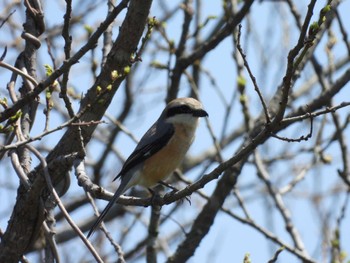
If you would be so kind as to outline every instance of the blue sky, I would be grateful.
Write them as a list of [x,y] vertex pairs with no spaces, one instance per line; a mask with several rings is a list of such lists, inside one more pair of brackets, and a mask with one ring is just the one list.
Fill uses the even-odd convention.
[[[295,45],[297,37],[294,21],[290,16],[286,7],[269,2],[261,4],[258,0],[253,6],[250,15],[250,23],[243,22],[242,39],[249,63],[263,94],[267,100],[273,95],[283,76],[286,63],[286,55],[289,49]],[[278,248],[251,227],[244,225],[224,214],[220,213],[209,233],[202,242],[196,253],[189,262],[242,262],[245,253],[249,253],[253,262],[267,262]],[[285,196],[285,202],[292,212],[292,218],[300,233],[311,256],[321,260],[320,232],[317,211],[313,210],[309,199],[301,195],[308,191],[320,192],[329,191],[329,185],[336,184],[339,179],[335,171],[339,167],[340,153],[336,146],[332,146],[327,153],[333,157],[334,162],[328,166],[324,165],[310,171],[310,175],[299,185],[298,192]],[[155,60],[162,63],[167,63],[167,56],[159,52],[154,57],[145,56],[140,64],[140,74],[134,83],[135,105],[131,116],[124,125],[139,139],[147,129],[157,118],[164,106],[164,99],[166,92],[167,74],[150,68],[150,63]],[[220,136],[224,120],[222,102],[215,88],[219,89],[228,102],[235,92],[237,73],[231,56],[233,51],[232,38],[228,38],[203,60],[203,68],[209,70],[211,75],[216,81],[216,88],[212,85],[208,77],[202,78],[200,97],[209,115],[209,120],[216,136]],[[254,219],[291,244],[289,237],[285,230],[282,218],[270,206],[274,206],[268,198],[255,198],[254,192],[244,191],[245,187],[258,181],[255,169],[247,163],[240,176],[238,186],[244,198],[250,200],[248,208]],[[194,213],[198,212],[205,202],[194,193],[191,199],[192,205],[184,202],[180,213],[173,214],[174,220],[170,221],[160,228],[160,237],[176,231],[179,227],[175,222],[185,222],[190,221]],[[89,69],[89,55],[72,69],[69,84],[79,92],[84,92],[94,82],[89,74],[85,74]],[[81,44],[79,40],[85,38],[84,23],[95,29],[105,15],[105,4],[89,12],[87,20],[73,27],[73,47],[76,52]],[[44,8],[48,27],[62,23],[64,1],[53,1]],[[189,153],[195,156],[210,146],[212,141],[204,121],[202,121],[195,141]],[[177,43],[181,32],[182,13],[178,14],[166,24],[166,33]],[[265,145],[257,149],[262,155],[275,156],[284,148],[285,144],[271,138]],[[117,186],[110,184],[110,180],[119,170],[121,165],[114,156],[109,156],[111,166],[105,169],[106,177],[103,181],[105,188],[112,190]],[[339,211],[344,201],[345,195],[334,195],[323,203],[319,210],[324,213],[334,210]],[[252,116],[259,116],[261,109],[260,102],[249,79],[246,84]],[[136,144],[126,136],[120,136],[115,143],[123,156],[127,158]],[[204,1],[202,21],[208,16],[221,14],[221,1]],[[237,99],[228,124],[228,131],[241,125],[243,120]],[[10,186],[7,192],[0,191],[10,207],[14,204],[18,179],[14,178],[11,182],[6,181]],[[107,113],[117,116],[124,98],[123,89],[119,89]],[[80,241],[72,240],[64,247],[79,250],[78,260],[70,259],[70,262],[77,262],[86,256],[86,250]],[[137,239],[140,232],[145,233],[145,227],[140,224],[128,238],[122,248],[126,251],[133,246],[133,238]],[[282,180],[284,174],[289,174],[288,168],[282,165],[276,165],[271,173],[275,181]],[[93,143],[88,150],[88,161],[97,160],[96,155],[103,147],[100,143]],[[228,198],[224,206],[243,216],[234,198]],[[224,151],[224,158],[230,158],[240,146],[240,141],[234,143]],[[308,125],[302,125],[288,130],[286,134],[294,136],[300,132],[308,133]],[[72,215],[78,222],[94,212],[86,208]],[[286,251],[281,253],[279,262],[299,262],[296,258]],[[77,193],[81,194],[81,189],[75,185],[73,176],[73,184],[67,195],[62,200],[67,201]],[[0,212],[0,225],[3,230],[6,226],[9,211],[2,208]],[[39,61],[44,64],[50,64],[45,43],[40,52]],[[49,145],[54,145],[64,131],[60,131],[49,136],[44,140]],[[179,96],[187,96],[190,84],[182,77]],[[325,43],[321,42],[316,52],[322,63],[326,66],[326,58],[323,50]],[[149,15],[159,18],[163,15],[156,0]],[[300,157],[293,160],[295,166],[301,166],[310,161],[301,153]],[[345,48],[340,44],[335,47],[334,52],[336,59],[343,56]],[[0,68],[0,83],[5,83],[9,78],[9,72]],[[346,10],[350,10],[350,1],[343,1],[340,13],[344,19]],[[350,236],[343,236],[343,249],[350,253]],[[198,168],[185,175],[193,180],[201,174],[202,170]],[[300,83],[314,73],[309,66],[302,74]],[[316,20],[320,9],[326,1],[318,1],[312,20]],[[42,122],[36,122],[32,134],[40,133],[44,127]],[[149,217],[149,208],[138,209],[146,222]],[[299,7],[300,13],[305,14],[308,1],[300,1]],[[203,190],[208,194],[215,188],[215,181],[208,184]],[[49,127],[54,127],[64,121],[56,115]],[[10,173],[10,165],[6,162],[1,169],[1,174]],[[211,21],[203,31],[203,38],[209,32],[215,21]],[[335,97],[334,104],[344,101],[344,92]],[[15,57],[10,48],[6,59],[9,64]],[[344,232],[349,232],[350,223],[345,220],[342,225]],[[291,31],[281,44],[280,38],[285,29]],[[303,143],[304,148],[313,147],[314,139]],[[245,34],[249,29],[252,36],[245,43]],[[39,77],[44,78],[44,67],[38,69]],[[166,213],[172,206],[162,208],[162,213]],[[300,145],[289,144],[291,151]],[[122,228],[118,222],[114,222],[115,229]],[[217,165],[211,165],[206,173],[210,172]],[[334,227],[334,218],[330,219],[330,227]],[[79,14],[79,5],[72,8]],[[99,59],[101,55],[98,50],[95,57]],[[350,216],[350,210],[346,210],[346,218]],[[104,207],[105,202],[100,201],[100,208]],[[173,252],[174,247],[169,247],[169,254]],[[314,125],[319,128],[319,119]],[[0,183],[4,183],[4,178],[0,177]],[[160,37],[156,31],[153,37]],[[62,58],[64,52],[56,55]],[[165,258],[160,255],[160,263]],[[280,186],[288,182],[281,181]],[[345,21],[347,28],[350,21]],[[119,29],[116,27],[114,37]],[[265,191],[261,185],[258,189]],[[339,30],[335,25],[335,33]],[[80,106],[76,102],[75,109]],[[339,112],[343,118],[345,113]],[[116,26],[121,22],[117,19]],[[179,1],[173,1],[175,6]],[[270,26],[276,24],[276,29]],[[300,104],[306,103],[301,99]],[[298,81],[295,88],[299,88]]]

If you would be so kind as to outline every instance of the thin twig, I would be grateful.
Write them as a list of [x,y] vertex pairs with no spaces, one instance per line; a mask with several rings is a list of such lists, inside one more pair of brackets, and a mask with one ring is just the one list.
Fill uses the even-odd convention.
[[42,133],[38,135],[33,137],[29,137],[29,138],[9,145],[3,146],[0,145],[0,153],[11,149],[16,149],[19,147],[34,141],[40,140],[47,135],[67,127],[71,125],[80,126],[82,126],[87,125],[85,126],[94,125],[98,125],[99,123],[103,123],[103,121],[99,121],[95,122],[93,121],[85,123],[83,122],[75,123],[85,112],[88,108],[84,109],[81,111],[71,119],[53,129],[45,131]]
[[[86,44],[76,53],[67,61],[66,61],[45,80],[39,84],[35,85],[36,87],[33,91],[28,93],[25,97],[21,98],[18,102],[4,111],[0,113],[0,122],[2,122],[14,114],[25,105],[31,102],[44,90],[50,85],[58,78],[64,73],[68,71],[72,65],[76,64],[79,60],[82,57],[90,50],[95,47],[98,40],[103,33],[106,29],[114,20],[120,13],[126,7],[129,0],[122,0],[120,3],[100,25],[98,29],[93,33]],[[4,62],[0,62],[0,67],[2,64]],[[21,72],[17,72],[17,73],[22,75]],[[28,76],[22,76],[26,78]],[[30,80],[34,83],[30,78]]]
[[292,221],[291,214],[289,210],[284,203],[282,196],[274,189],[270,180],[269,175],[257,151],[254,151],[255,163],[258,170],[258,174],[264,183],[268,190],[275,203],[276,207],[280,213],[284,220],[286,229],[290,235],[297,249],[301,251],[307,258],[308,255],[300,235],[298,231]]
[[243,61],[244,61],[244,65],[246,68],[254,86],[255,90],[257,93],[262,104],[263,108],[265,114],[266,124],[269,124],[271,121],[267,105],[257,84],[256,79],[251,70],[246,58],[246,56],[241,46],[241,30],[242,26],[240,23],[238,26],[237,44],[237,48],[242,57]]
[[86,238],[79,228],[75,223],[66,210],[55,189],[53,186],[45,158],[43,157],[39,151],[30,145],[25,145],[25,147],[29,149],[40,161],[42,167],[44,171],[44,176],[49,190],[67,221],[83,242],[90,251],[94,257],[97,262],[103,263],[103,261],[95,250],[93,246],[91,244]]
[[291,138],[279,136],[277,134],[271,133],[271,136],[280,140],[290,142],[296,142],[307,141],[312,137],[313,131],[313,118],[310,113],[306,114],[309,116],[310,120],[310,128],[309,132],[306,136],[302,135],[298,138]]
[[23,78],[28,80],[36,86],[38,85],[38,82],[32,77],[25,72],[22,71],[17,68],[10,65],[5,62],[0,60],[0,67],[3,67],[10,70],[11,71],[22,76]]

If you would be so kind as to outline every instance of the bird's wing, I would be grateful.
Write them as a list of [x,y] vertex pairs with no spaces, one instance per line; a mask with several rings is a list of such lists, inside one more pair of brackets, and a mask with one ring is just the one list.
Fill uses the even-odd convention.
[[132,153],[128,158],[124,164],[120,173],[113,179],[115,180],[120,177],[122,177],[126,174],[133,168],[140,164],[146,159],[155,154],[167,144],[172,136],[174,134],[175,130],[172,124],[162,123],[162,126],[160,127],[155,124],[151,127],[141,139],[140,142]]
[[93,225],[92,226],[87,236],[88,239],[100,224],[103,220],[113,205],[119,198],[122,193],[127,190],[129,183],[133,176],[133,174],[128,172],[133,169],[138,165],[164,147],[168,142],[172,136],[174,134],[175,130],[172,124],[162,123],[162,126],[160,127],[155,124],[150,128],[142,138],[137,146],[133,152],[125,162],[121,171],[114,180],[119,177],[123,177],[121,183],[114,195]]

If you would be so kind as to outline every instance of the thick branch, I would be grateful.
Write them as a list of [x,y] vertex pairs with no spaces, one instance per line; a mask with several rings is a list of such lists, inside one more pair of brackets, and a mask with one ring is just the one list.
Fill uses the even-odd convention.
[[[125,67],[130,66],[130,58],[136,50],[139,41],[142,35],[148,16],[152,0],[132,0],[130,3],[126,17],[121,27],[120,32],[108,57],[105,66],[93,87],[88,92],[81,102],[81,110],[87,109],[80,119],[83,121],[93,121],[100,120],[108,107],[114,95],[125,76],[119,78],[113,82],[111,79],[111,71],[114,70],[121,72]],[[19,187],[17,201],[6,231],[3,236],[0,246],[0,262],[18,262],[19,259],[25,252],[35,236],[43,221],[44,212],[41,200],[48,198],[48,192],[42,169],[38,168],[31,172],[30,177],[34,183],[28,192],[23,187]],[[54,149],[50,153],[46,159],[48,164],[61,156],[81,151],[80,136],[77,127],[71,126]],[[49,171],[54,184],[61,180],[71,167],[72,161],[62,164],[54,169]],[[85,145],[89,142],[95,127],[80,127],[82,138]],[[112,89],[105,92],[99,97],[99,101],[96,102],[97,85],[104,89],[112,83]]]

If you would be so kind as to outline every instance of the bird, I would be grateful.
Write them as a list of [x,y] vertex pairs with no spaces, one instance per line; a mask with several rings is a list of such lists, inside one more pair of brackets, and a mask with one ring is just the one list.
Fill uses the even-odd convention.
[[187,97],[175,99],[169,102],[158,119],[143,136],[130,156],[128,157],[117,176],[113,180],[120,179],[120,184],[112,198],[92,226],[87,236],[88,239],[101,223],[111,208],[121,195],[130,188],[136,185],[140,185],[149,189],[169,177],[180,164],[184,158],[195,137],[195,132],[200,118],[209,116],[199,101],[193,98]]

